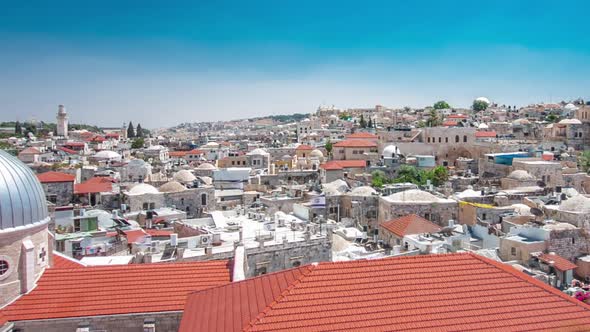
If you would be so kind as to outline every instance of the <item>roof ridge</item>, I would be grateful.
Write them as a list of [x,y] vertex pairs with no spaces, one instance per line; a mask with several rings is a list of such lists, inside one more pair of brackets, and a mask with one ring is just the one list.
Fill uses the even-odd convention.
[[493,260],[486,257],[470,252],[467,254],[483,262],[496,267],[526,282],[532,283],[532,284],[541,288],[545,291],[554,295],[556,295],[589,311],[590,311],[590,305],[584,303],[546,284],[511,267],[506,264],[499,262]]
[[278,297],[265,307],[265,309],[260,312],[255,318],[250,321],[244,331],[248,331],[270,311],[274,305],[278,303],[300,283],[302,282],[304,278],[308,276],[318,265],[313,263],[306,266],[303,270],[300,276],[293,281]]

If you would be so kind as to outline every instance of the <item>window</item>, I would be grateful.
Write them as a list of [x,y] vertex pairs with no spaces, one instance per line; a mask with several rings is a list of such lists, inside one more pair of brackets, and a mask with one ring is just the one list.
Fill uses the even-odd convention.
[[467,137],[465,134],[463,137],[463,142],[467,142]]
[[143,210],[147,210],[149,206],[148,203],[143,203]]
[[203,193],[202,195],[201,193],[201,204],[202,206],[206,206],[207,204],[207,194]]
[[150,203],[150,205],[149,205],[151,210],[155,209],[155,203]]
[[445,137],[445,143],[448,143],[449,140],[448,137]]
[[7,273],[9,269],[9,265],[7,261],[5,260],[0,260],[0,276],[1,276]]
[[482,216],[482,220],[486,220],[486,213],[483,213]]
[[511,255],[515,256],[516,254],[516,248],[515,247],[511,247]]
[[301,262],[299,261],[294,261],[292,264],[293,267],[299,267],[301,264]]
[[572,238],[572,245],[575,244],[575,238]]
[[455,140],[455,141],[457,144],[460,140],[459,135],[456,135]]
[[440,143],[442,142],[442,138],[440,136],[438,139],[439,144]]
[[431,140],[429,136],[427,140],[428,142],[429,144]]

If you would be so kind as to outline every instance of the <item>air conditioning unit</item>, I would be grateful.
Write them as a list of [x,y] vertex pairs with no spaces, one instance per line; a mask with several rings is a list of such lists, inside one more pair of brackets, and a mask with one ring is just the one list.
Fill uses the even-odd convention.
[[151,244],[150,248],[152,253],[158,253],[159,251],[159,249],[160,241],[152,241]]
[[213,239],[211,234],[207,234],[205,235],[201,235],[200,237],[200,241],[199,241],[201,245],[209,245],[211,244]]

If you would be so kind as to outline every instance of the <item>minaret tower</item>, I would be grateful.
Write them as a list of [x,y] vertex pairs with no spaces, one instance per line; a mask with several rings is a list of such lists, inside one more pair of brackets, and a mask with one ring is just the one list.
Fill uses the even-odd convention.
[[68,138],[68,117],[64,105],[59,105],[58,109],[57,120],[57,135],[60,136]]

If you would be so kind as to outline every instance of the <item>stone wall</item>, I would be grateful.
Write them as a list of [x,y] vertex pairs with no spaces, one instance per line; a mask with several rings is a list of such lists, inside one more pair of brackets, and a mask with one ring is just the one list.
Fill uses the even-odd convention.
[[389,202],[384,199],[380,199],[379,206],[379,214],[378,219],[380,223],[393,219],[411,214],[416,214],[441,226],[447,226],[450,219],[457,220],[458,214],[458,206],[457,202],[443,203],[438,202],[434,203],[419,203],[407,202],[403,204]]
[[81,325],[85,325],[90,327],[90,331],[120,332],[144,332],[143,328],[145,320],[154,320],[155,324],[155,331],[160,332],[177,332],[182,316],[182,311],[175,311],[173,312],[167,312],[140,314],[117,315],[107,316],[79,317],[75,318],[28,321],[20,321],[14,323],[14,328],[19,329],[23,332],[36,332],[40,331],[47,332],[74,332]]
[[590,242],[590,236],[586,230],[580,229],[568,229],[566,230],[554,230],[550,232],[547,251],[553,252],[573,262],[575,261],[575,258],[589,254]]
[[58,206],[64,206],[70,204],[73,198],[74,190],[74,182],[52,182],[50,183],[42,183],[43,189],[48,200],[54,203]]

